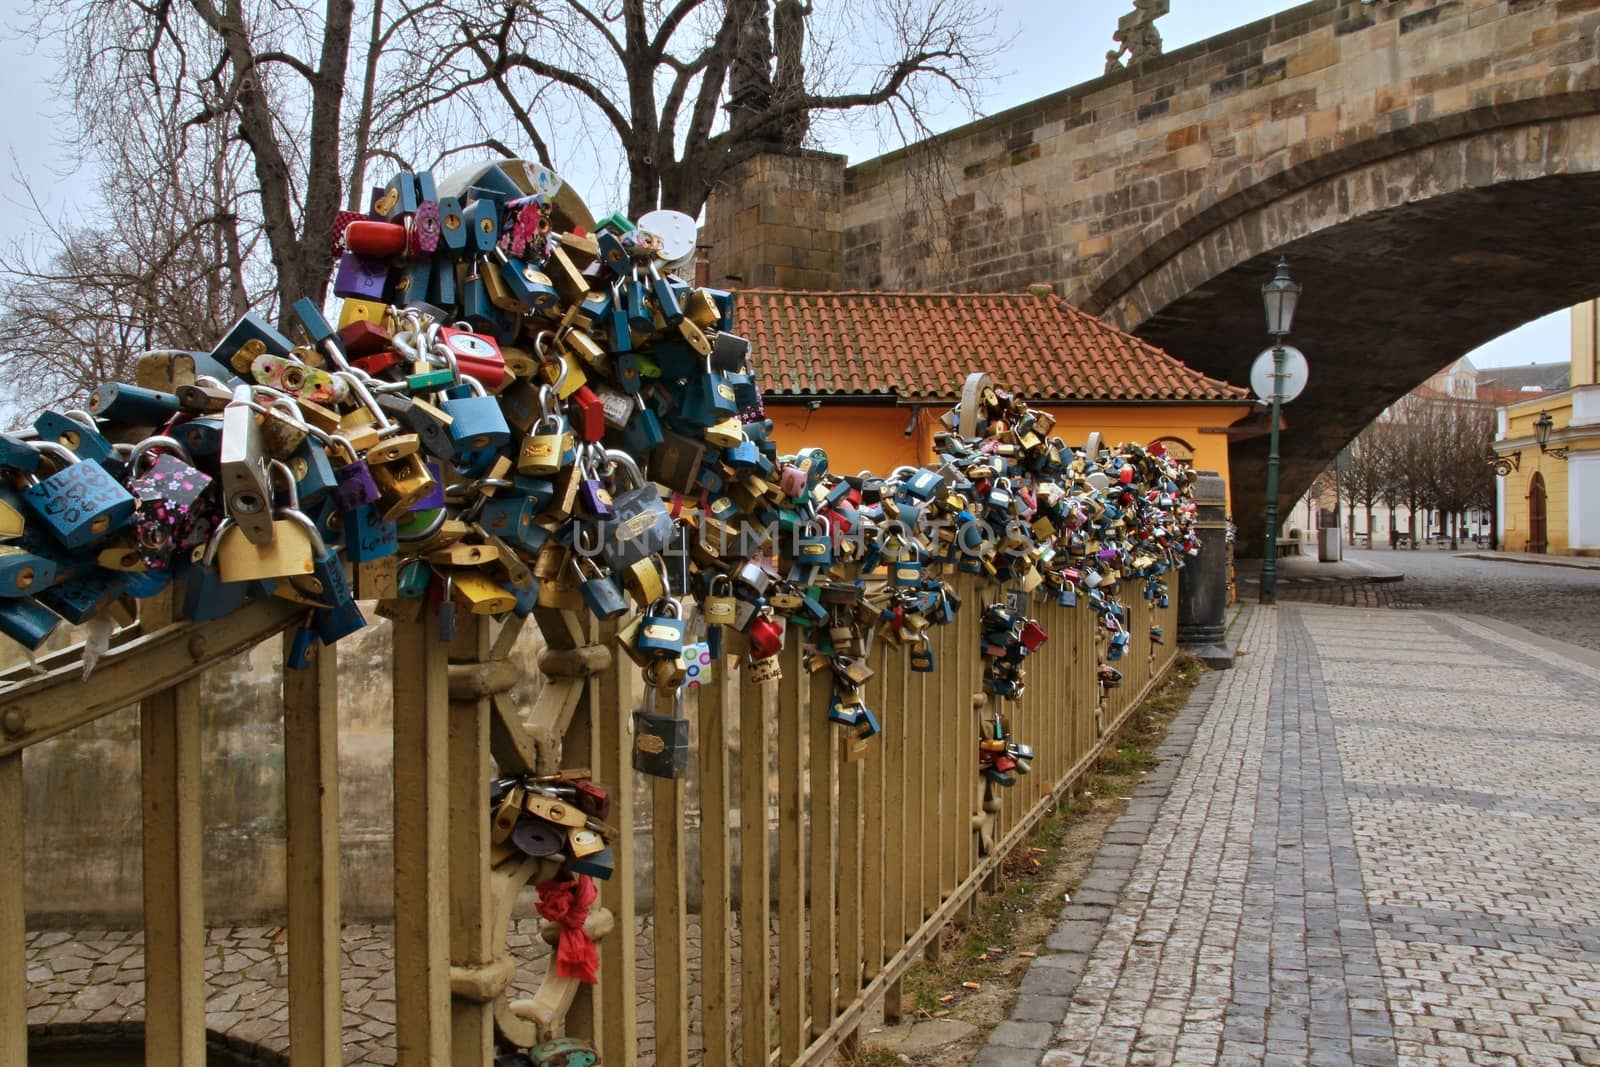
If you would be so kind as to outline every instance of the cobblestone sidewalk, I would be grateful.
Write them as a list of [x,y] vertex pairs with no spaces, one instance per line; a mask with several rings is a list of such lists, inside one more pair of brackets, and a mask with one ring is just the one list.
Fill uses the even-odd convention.
[[1176,723],[1161,765],[1117,824],[1022,986],[1012,1021],[999,1027],[974,1067],[1050,1064],[1405,1065],[1600,1063],[1600,724],[1600,671],[1517,636],[1448,614],[1286,607],[1250,610],[1235,670],[1211,676]]
[[[29,1026],[47,1034],[141,1023],[144,1016],[144,963],[142,931],[37,931],[28,935]],[[238,1048],[253,1048],[288,1056],[287,941],[283,927],[208,929],[206,1028]],[[387,925],[349,924],[343,930],[344,1063],[386,1065],[395,1063],[395,1016],[391,930]],[[507,945],[520,964],[511,999],[532,996],[547,966],[550,947],[539,937],[537,917],[515,919]],[[636,936],[640,1046],[637,1067],[654,1063],[653,933],[648,919],[640,919]],[[699,982],[691,982],[691,1053],[704,1049],[699,1020]],[[701,937],[698,920],[689,921],[689,970],[697,976]],[[741,946],[735,934],[731,948],[736,963]]]

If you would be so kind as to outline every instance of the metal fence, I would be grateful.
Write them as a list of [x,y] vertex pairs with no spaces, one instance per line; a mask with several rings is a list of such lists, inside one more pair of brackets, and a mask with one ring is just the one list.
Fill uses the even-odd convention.
[[[539,667],[550,679],[533,708],[516,708],[507,695],[518,674],[507,656],[524,632],[524,620],[465,616],[447,645],[432,619],[393,622],[396,1042],[400,1066],[491,1064],[496,1039],[522,1047],[564,1033],[592,1038],[608,1065],[636,1063],[644,1014],[656,1064],[812,1064],[856,1043],[867,1008],[884,996],[894,1011],[904,973],[995,876],[1003,859],[1091,764],[1102,744],[1169,666],[1175,647],[1146,641],[1152,625],[1175,635],[1176,613],[1129,594],[1123,685],[1102,690],[1095,672],[1107,635],[1088,606],[1032,608],[1050,638],[1029,660],[1025,697],[1005,705],[1014,736],[1038,749],[1032,772],[1005,790],[977,775],[978,724],[993,715],[979,656],[982,605],[1000,591],[962,573],[953,583],[966,605],[953,624],[931,630],[935,672],[909,671],[905,650],[879,641],[867,694],[884,732],[866,743],[849,739],[826,719],[829,685],[812,683],[798,640],[782,652],[783,679],[761,684],[723,670],[688,698],[697,725],[700,816],[694,829],[683,780],[634,779],[627,742],[639,671],[612,655],[607,634],[575,613],[538,608],[532,616],[547,643]],[[145,601],[138,626],[122,631],[87,681],[75,648],[0,675],[0,871],[0,985],[0,1065],[27,1064],[22,761],[29,746],[135,703],[140,706],[146,973],[146,1063],[202,1067],[206,1050],[199,676],[207,667],[286,631],[304,610],[285,601],[261,600],[213,624],[173,623],[169,600]],[[290,1058],[296,1065],[341,1063],[337,651],[321,648],[309,670],[284,672],[282,692],[287,829]],[[584,926],[600,942],[602,965],[597,987],[547,973],[535,997],[513,1002],[506,993],[519,964],[506,950],[506,931],[524,888],[554,874],[558,865],[495,845],[487,782],[492,775],[582,767],[612,788],[617,868]],[[634,789],[651,790],[653,1013],[641,1012],[635,902]],[[689,878],[698,880],[699,957],[689,937]],[[690,1049],[693,1012],[704,1051]]]

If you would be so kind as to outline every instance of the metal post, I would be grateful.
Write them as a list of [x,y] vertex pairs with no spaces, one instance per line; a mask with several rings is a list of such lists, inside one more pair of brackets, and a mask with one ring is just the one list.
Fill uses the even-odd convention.
[[1275,604],[1276,557],[1279,465],[1279,429],[1281,406],[1284,349],[1281,335],[1275,335],[1275,343],[1273,351],[1272,398],[1271,402],[1269,451],[1266,486],[1266,528],[1260,577],[1259,604]]

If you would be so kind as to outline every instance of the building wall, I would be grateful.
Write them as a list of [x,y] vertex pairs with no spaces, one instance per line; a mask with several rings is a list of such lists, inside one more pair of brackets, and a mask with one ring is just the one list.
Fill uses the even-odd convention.
[[1550,395],[1506,409],[1506,431],[1496,447],[1502,455],[1520,450],[1520,468],[1505,477],[1503,491],[1504,509],[1501,542],[1504,551],[1519,552],[1527,551],[1529,528],[1528,493],[1535,473],[1542,474],[1546,490],[1547,550],[1548,554],[1566,554],[1570,551],[1568,513],[1568,462],[1540,453],[1534,438],[1534,422],[1542,411],[1548,411],[1554,421],[1556,433],[1567,426],[1571,415],[1572,393]]

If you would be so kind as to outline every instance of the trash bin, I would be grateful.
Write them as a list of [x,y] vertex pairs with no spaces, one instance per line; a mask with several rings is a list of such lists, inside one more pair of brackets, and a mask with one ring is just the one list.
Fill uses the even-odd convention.
[[1342,543],[1339,529],[1335,527],[1326,527],[1318,530],[1318,556],[1319,562],[1336,562],[1342,560]]

